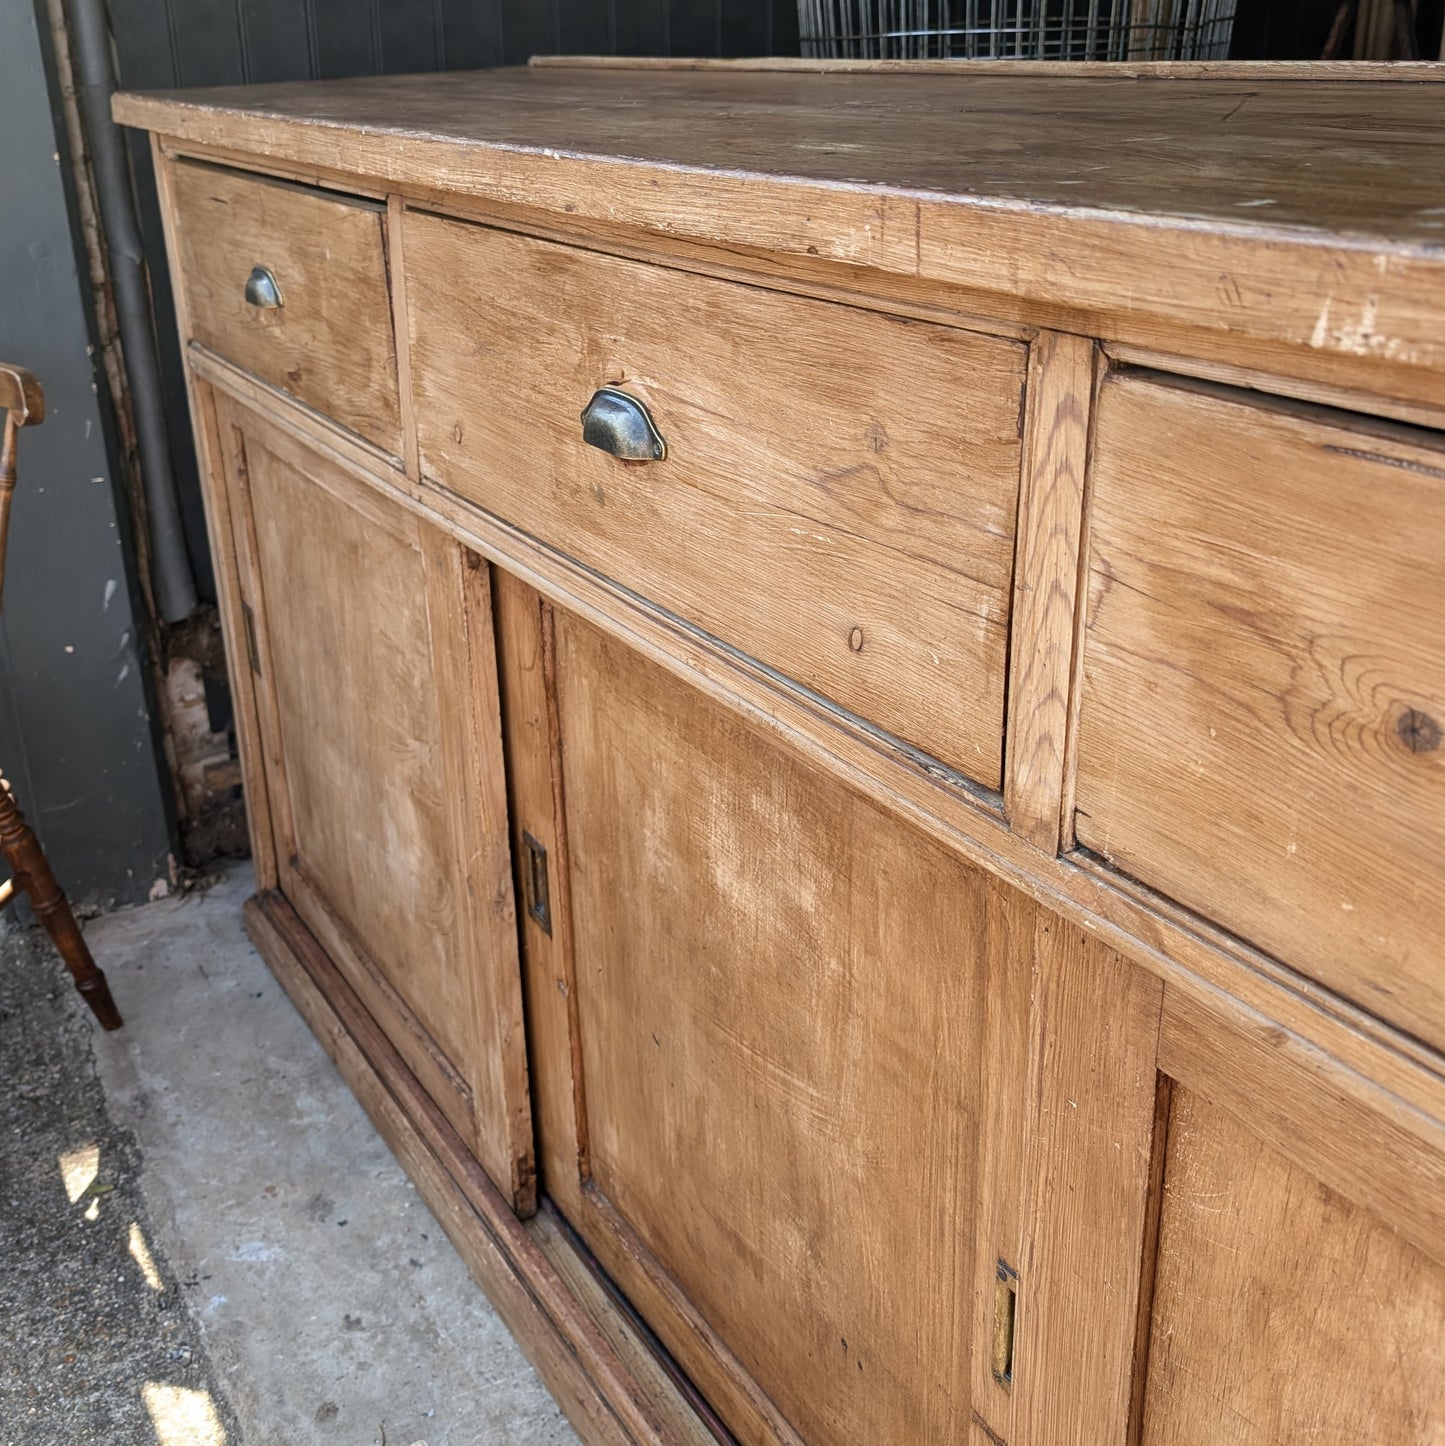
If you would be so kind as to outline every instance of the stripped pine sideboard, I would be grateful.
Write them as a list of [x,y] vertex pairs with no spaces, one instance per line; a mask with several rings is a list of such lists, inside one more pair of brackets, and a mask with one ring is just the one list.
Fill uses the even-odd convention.
[[547,60],[520,70],[118,96],[117,119],[153,132],[224,622],[257,874],[249,931],[587,1441],[1187,1446],[1360,1440],[1420,1445],[1445,1439],[1445,77],[1440,66],[660,63]]

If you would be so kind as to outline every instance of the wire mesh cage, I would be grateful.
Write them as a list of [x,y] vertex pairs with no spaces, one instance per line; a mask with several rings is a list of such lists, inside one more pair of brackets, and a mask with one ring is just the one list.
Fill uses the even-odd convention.
[[798,0],[802,55],[814,58],[974,58],[1125,61],[1226,59],[1229,54],[1236,0]]

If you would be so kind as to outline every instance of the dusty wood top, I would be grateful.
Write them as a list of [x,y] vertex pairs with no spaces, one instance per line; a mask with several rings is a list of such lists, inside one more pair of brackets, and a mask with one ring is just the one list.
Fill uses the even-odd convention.
[[1412,366],[1445,364],[1445,66],[1409,66],[1396,78],[1343,78],[1340,66],[1300,80],[1301,67],[1228,67],[1201,79],[1202,66],[1135,68],[1123,75],[1037,66],[942,70],[555,66],[116,96],[116,119],[182,140],[409,185],[543,207],[689,237],[832,258],[1045,300],[1105,308],[1139,269],[1173,274],[1149,281],[1151,314],[1199,322],[1212,308],[1235,325],[1267,299],[1277,310],[1284,281],[1297,296],[1287,332],[1296,342]]
[[116,114],[127,123],[200,139],[211,136],[217,112],[244,114],[273,150],[311,160],[323,134],[340,127],[402,142],[610,159],[1046,207],[1140,213],[1236,226],[1253,223],[1445,246],[1445,81],[1281,81],[1076,77],[1054,74],[919,74],[538,67],[493,71],[196,90],[119,98]]

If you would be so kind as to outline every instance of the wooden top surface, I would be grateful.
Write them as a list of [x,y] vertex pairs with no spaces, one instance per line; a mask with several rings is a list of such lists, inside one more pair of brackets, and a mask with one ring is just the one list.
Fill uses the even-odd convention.
[[1367,374],[1380,393],[1439,408],[1445,387],[1445,66],[1361,67],[1237,66],[1083,67],[1031,65],[804,67],[792,65],[540,64],[520,69],[116,96],[116,119],[157,132],[180,151],[207,151],[374,192],[398,191],[430,204],[447,195],[737,251],[860,267],[955,288],[982,311],[1125,342],[1212,347],[1215,360],[1244,363],[1249,347],[1290,348],[1314,377],[1354,389]]
[[[1409,245],[1445,246],[1445,80],[1196,79],[1202,67],[1183,67],[1183,77],[1071,75],[1032,66],[1020,75],[989,66],[987,73],[809,73],[790,70],[550,67],[197,90],[117,98],[116,113],[123,122],[192,139],[213,139],[218,118],[245,116],[272,153],[315,162],[317,146],[339,127],[398,142],[637,162],[652,166],[776,178],[1055,210],[1127,213],[1253,230],[1295,229]],[[1439,66],[1412,68],[1415,75],[1445,73]]]

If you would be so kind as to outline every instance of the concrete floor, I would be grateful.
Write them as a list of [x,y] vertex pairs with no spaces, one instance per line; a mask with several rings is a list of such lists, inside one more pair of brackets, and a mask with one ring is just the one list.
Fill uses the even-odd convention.
[[[228,871],[211,890],[95,919],[85,930],[127,1022],[111,1036],[88,1026],[53,957],[31,937],[4,947],[31,957],[30,1001],[0,1001],[0,1055],[17,1039],[64,1067],[30,1067],[26,1125],[50,1114],[51,1134],[5,1130],[30,1142],[17,1152],[0,1141],[0,1232],[18,1239],[6,1214],[24,1216],[32,1274],[14,1286],[32,1328],[18,1353],[0,1351],[0,1443],[29,1446],[91,1442],[169,1446],[470,1446],[470,1442],[546,1446],[577,1439],[436,1224],[242,932],[239,909],[252,884],[245,867]],[[64,1274],[77,1258],[102,1277],[119,1321],[97,1327],[97,1303]],[[11,1184],[34,1183],[39,1206]]]

